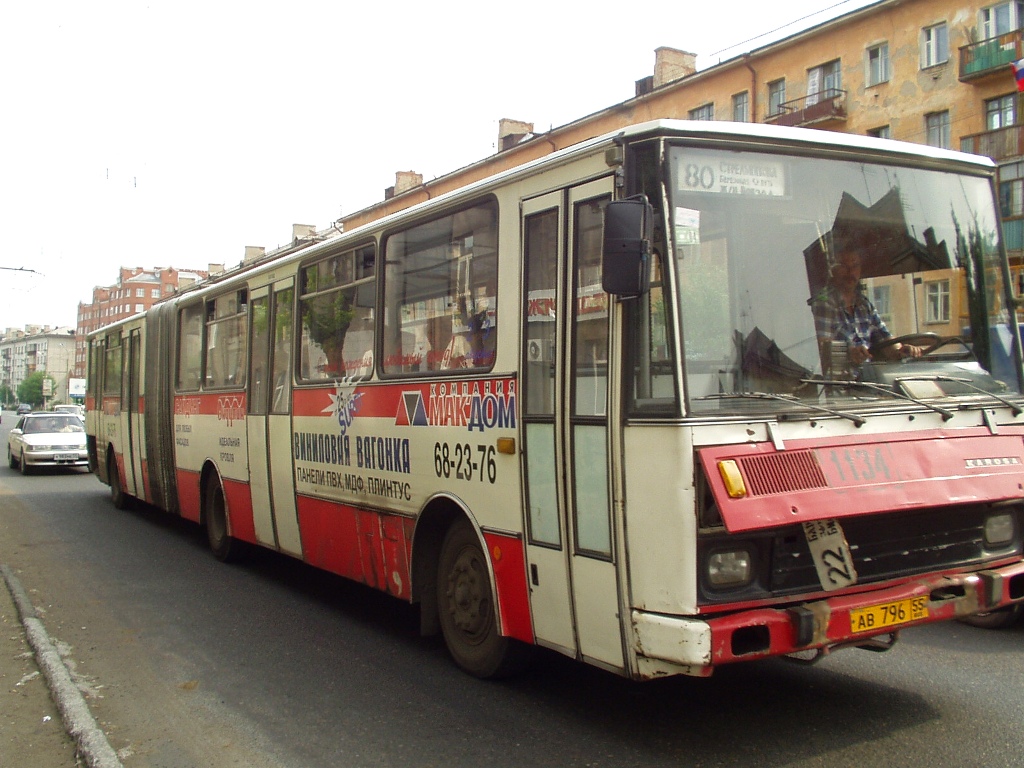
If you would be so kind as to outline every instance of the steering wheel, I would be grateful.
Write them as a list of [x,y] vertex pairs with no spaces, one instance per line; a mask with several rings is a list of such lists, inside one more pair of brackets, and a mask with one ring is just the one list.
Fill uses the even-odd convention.
[[886,339],[871,346],[869,350],[873,358],[879,353],[897,344],[925,345],[926,349],[922,350],[922,357],[955,337],[944,339],[934,332],[920,333],[907,334]]

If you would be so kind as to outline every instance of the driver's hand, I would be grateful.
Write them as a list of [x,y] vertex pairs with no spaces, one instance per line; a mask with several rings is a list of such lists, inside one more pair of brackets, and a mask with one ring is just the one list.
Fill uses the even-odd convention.
[[917,358],[921,357],[923,351],[923,347],[906,344],[902,344],[899,350],[900,356],[904,358]]
[[848,352],[851,365],[860,365],[872,359],[868,346],[855,345],[850,347]]

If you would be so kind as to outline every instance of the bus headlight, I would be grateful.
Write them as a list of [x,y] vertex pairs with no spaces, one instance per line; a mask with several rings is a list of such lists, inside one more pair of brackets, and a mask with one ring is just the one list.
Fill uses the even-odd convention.
[[1002,513],[987,517],[984,524],[984,543],[989,548],[1003,546],[1011,542],[1014,536],[1014,519],[1011,513]]
[[745,549],[714,552],[708,556],[707,565],[707,576],[709,585],[716,588],[742,586],[749,583],[752,577],[752,558],[750,552]]

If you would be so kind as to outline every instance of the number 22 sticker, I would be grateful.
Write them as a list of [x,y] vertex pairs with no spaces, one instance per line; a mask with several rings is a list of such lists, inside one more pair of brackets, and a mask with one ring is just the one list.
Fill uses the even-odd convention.
[[803,523],[804,532],[822,589],[828,591],[840,589],[858,583],[851,553],[840,523],[834,519],[828,519]]

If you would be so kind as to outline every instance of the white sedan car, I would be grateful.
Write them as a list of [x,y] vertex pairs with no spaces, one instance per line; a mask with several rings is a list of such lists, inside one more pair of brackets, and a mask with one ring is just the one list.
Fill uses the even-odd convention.
[[34,467],[51,466],[87,466],[88,462],[84,424],[78,416],[59,413],[31,413],[21,417],[9,434],[8,445],[8,461],[11,469],[20,467],[22,474],[29,474]]

